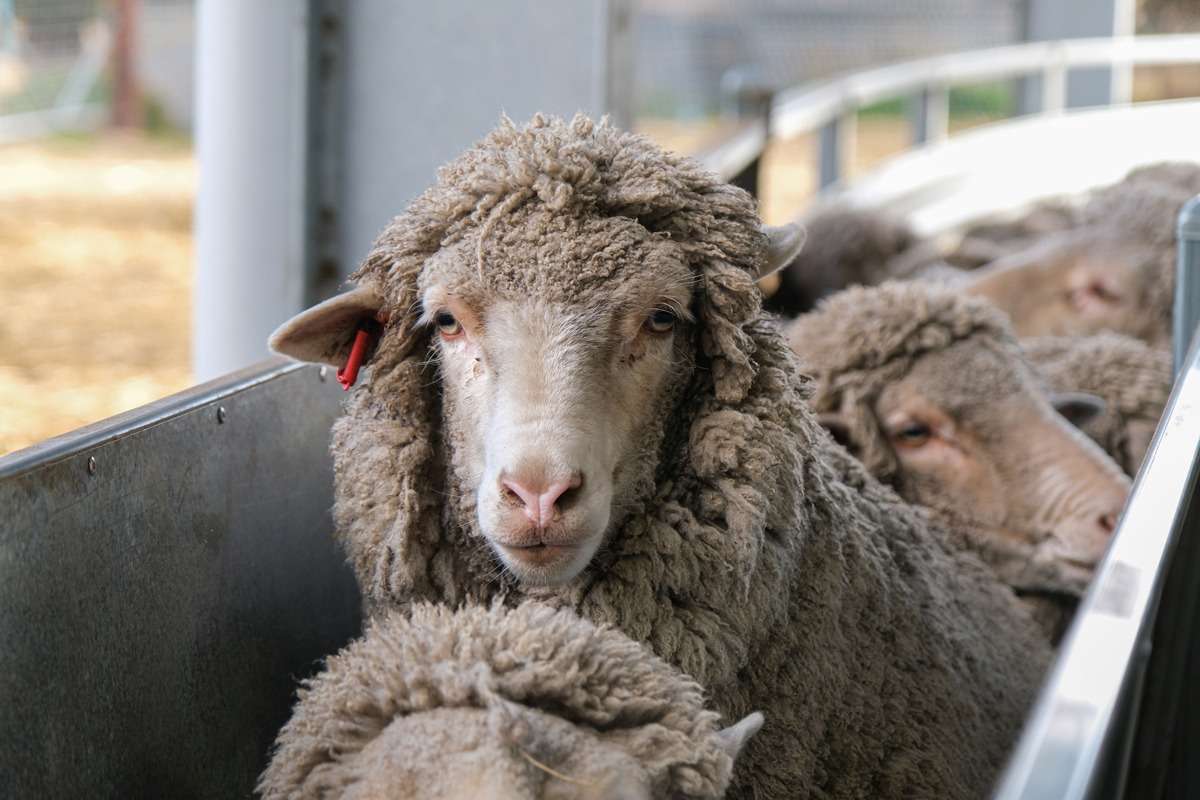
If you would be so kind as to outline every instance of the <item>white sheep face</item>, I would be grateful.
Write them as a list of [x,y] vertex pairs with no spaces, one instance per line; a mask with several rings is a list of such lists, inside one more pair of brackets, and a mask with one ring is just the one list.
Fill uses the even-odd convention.
[[[426,261],[417,278],[421,312],[415,324],[429,330],[442,388],[443,434],[452,481],[449,501],[473,507],[479,533],[505,568],[526,585],[556,585],[576,578],[628,513],[650,497],[663,440],[679,422],[671,415],[691,381],[700,336],[691,309],[702,280],[689,265],[684,246],[628,217],[579,217],[536,208],[497,231],[473,232],[446,245]],[[309,309],[282,325],[270,338],[272,350],[297,358],[341,367],[363,320],[391,320],[383,336],[423,342],[408,314],[392,320],[377,286],[368,284]],[[795,225],[764,229],[765,257],[758,278],[791,262],[804,242],[803,230]]]
[[443,271],[433,266],[434,279],[422,293],[423,321],[434,328],[446,413],[447,439],[453,443],[453,467],[459,482],[473,488],[479,529],[503,565],[526,585],[548,585],[572,580],[587,566],[634,496],[661,438],[662,421],[690,374],[691,354],[689,308],[694,279],[682,262],[663,259],[657,270],[622,269],[594,290],[572,295],[548,290],[534,279],[512,293],[481,286],[473,262],[464,271],[460,252],[439,260],[459,260]]

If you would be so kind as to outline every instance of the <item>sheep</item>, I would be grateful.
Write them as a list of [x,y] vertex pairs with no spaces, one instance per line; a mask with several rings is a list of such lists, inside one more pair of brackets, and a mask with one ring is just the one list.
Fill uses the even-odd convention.
[[1023,340],[1021,346],[1027,358],[1043,377],[1050,388],[1058,392],[1085,392],[1104,399],[1105,411],[1081,425],[1082,430],[1101,446],[1130,476],[1136,473],[1147,451],[1172,388],[1174,378],[1170,354],[1132,338],[1110,332],[1087,337],[1042,337]]
[[796,319],[786,330],[789,342],[816,383],[810,403],[824,426],[880,480],[892,486],[902,498],[926,509],[947,527],[965,533],[964,546],[978,553],[1002,581],[1026,599],[1051,641],[1057,641],[1106,547],[1130,486],[1116,464],[1075,429],[1054,407],[1069,414],[1094,411],[1074,393],[1047,399],[1037,375],[1028,367],[1003,315],[983,301],[928,284],[888,282],[878,287],[850,289],[826,299],[816,310]]
[[792,259],[803,238],[795,228],[762,229],[752,197],[688,160],[605,124],[538,116],[521,128],[507,121],[439,173],[439,180],[386,228],[354,276],[355,288],[286,322],[270,339],[276,352],[340,366],[382,325],[360,384],[334,428],[335,526],[373,615],[422,601],[451,605],[532,598],[614,626],[699,682],[726,719],[768,708],[770,719],[738,757],[731,792],[759,797],[976,797],[986,792],[1009,750],[1049,658],[1049,648],[1027,614],[977,559],[950,546],[949,535],[876,481],[822,430],[804,402],[810,388],[773,320],[763,312],[755,279]]
[[887,277],[887,262],[918,245],[918,236],[902,221],[889,215],[835,205],[819,208],[800,221],[808,233],[806,245],[791,263],[777,273],[779,286],[764,302],[766,309],[789,316],[811,309],[820,298],[852,284],[874,284]]
[[998,214],[970,223],[962,233],[959,242],[947,257],[949,261],[965,269],[980,268],[1004,256],[1027,249],[1043,238],[1075,228],[1080,224],[1080,203],[1068,198],[1049,198],[1038,201],[1016,213]]
[[1175,219],[1180,208],[1200,186],[1200,168],[1195,165],[1163,164],[1136,170],[1119,183],[1095,192],[1080,210],[1080,225],[1043,239],[1027,249],[999,259],[977,273],[963,290],[990,300],[1009,314],[1019,337],[1086,335],[1109,331],[1132,336],[1164,350],[1170,345],[1175,263]]
[[513,608],[468,606],[456,611],[430,604],[416,603],[407,614],[393,610],[373,621],[365,635],[328,660],[326,671],[304,684],[292,717],[278,736],[274,755],[257,789],[264,798],[610,798],[718,798],[724,795],[739,748],[761,726],[762,714],[754,713],[736,725],[718,731],[717,714],[704,708],[700,686],[619,632],[587,622],[568,611],[530,602]]

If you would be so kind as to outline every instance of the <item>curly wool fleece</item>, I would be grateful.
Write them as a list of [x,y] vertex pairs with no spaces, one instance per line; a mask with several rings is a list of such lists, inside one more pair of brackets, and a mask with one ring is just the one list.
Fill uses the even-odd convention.
[[376,620],[363,637],[329,659],[327,670],[303,686],[294,715],[280,733],[275,754],[258,787],[265,798],[311,798],[365,796],[417,798],[446,796],[477,780],[506,796],[536,798],[556,792],[574,797],[592,786],[603,797],[625,796],[622,785],[639,795],[648,788],[654,797],[715,798],[723,796],[733,764],[721,741],[715,713],[704,709],[701,687],[617,631],[597,627],[567,611],[528,602],[513,609],[470,607],[457,611],[419,603],[407,615],[394,611]]
[[1105,401],[1105,411],[1082,425],[1082,430],[1102,447],[1131,476],[1135,475],[1147,451],[1169,397],[1174,379],[1170,354],[1131,337],[1112,332],[1085,337],[1039,337],[1023,340],[1021,346],[1026,356],[1053,390],[1063,392],[1085,392],[1097,395]]
[[[672,244],[697,281],[692,311],[698,326],[690,382],[661,423],[642,489],[587,570],[565,586],[536,590],[536,598],[619,628],[698,680],[729,721],[763,708],[769,719],[735,766],[734,791],[758,797],[981,797],[1010,749],[1048,658],[1047,648],[1029,619],[975,558],[952,552],[922,516],[873,479],[822,431],[805,403],[808,385],[775,325],[764,316],[754,279],[767,247],[752,198],[684,158],[666,153],[645,139],[578,117],[570,122],[536,117],[525,128],[506,123],[440,172],[440,179],[385,230],[355,278],[380,289],[392,316],[367,378],[334,428],[337,529],[372,609],[414,603],[517,602],[529,593],[499,569],[476,524],[472,486],[461,485],[450,467],[455,438],[445,427],[442,397],[429,367],[430,333],[412,326],[423,264],[445,247],[519,237],[557,216],[587,221],[598,239],[633,222]],[[489,255],[481,277],[504,281],[521,272],[521,263],[498,263]],[[575,242],[547,235],[546,247],[565,252],[603,252],[597,241]],[[559,290],[567,294],[580,278],[564,269]]]
[[784,332],[801,358],[803,369],[814,378],[814,392],[809,402],[816,413],[837,412],[849,423],[851,438],[862,446],[857,455],[875,477],[892,484],[900,466],[871,409],[884,389],[905,377],[921,357],[969,340],[1005,353],[1016,361],[1022,354],[1003,313],[985,301],[964,296],[952,290],[919,283],[888,282],[876,287],[852,287],[824,301],[815,312],[796,318]]

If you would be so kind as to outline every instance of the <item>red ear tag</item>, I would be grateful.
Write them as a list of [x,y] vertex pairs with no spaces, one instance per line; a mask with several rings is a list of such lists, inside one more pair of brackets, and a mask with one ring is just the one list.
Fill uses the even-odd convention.
[[367,352],[374,344],[379,334],[378,327],[367,320],[358,326],[353,344],[345,365],[337,371],[336,376],[344,391],[348,391],[356,382],[359,370],[366,357]]

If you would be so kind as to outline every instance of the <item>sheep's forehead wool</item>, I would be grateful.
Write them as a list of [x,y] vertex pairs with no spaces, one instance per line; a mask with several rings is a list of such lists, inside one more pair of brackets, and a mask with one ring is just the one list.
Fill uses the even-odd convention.
[[913,363],[902,381],[888,385],[881,395],[881,403],[886,406],[906,390],[914,390],[918,394],[929,395],[932,387],[940,408],[958,419],[982,410],[986,411],[1007,398],[1037,396],[1038,388],[1034,374],[1014,353],[983,346],[978,341],[962,340],[953,343],[941,350],[918,357]]
[[997,347],[1017,353],[1017,344],[1002,314],[984,301],[966,297],[951,290],[914,283],[888,283],[875,287],[850,289],[828,298],[816,310],[797,319],[789,332],[791,342],[806,364],[824,374],[870,371],[892,364],[906,372],[915,358],[929,352],[943,350],[955,342],[980,336],[991,338]]
[[446,246],[425,264],[419,282],[422,292],[435,285],[479,308],[499,300],[516,301],[534,299],[558,304],[591,307],[628,303],[653,304],[666,298],[686,308],[696,281],[679,246],[665,237],[652,234],[634,220],[624,217],[605,217],[553,211],[534,204],[490,228],[470,231],[460,242]]

